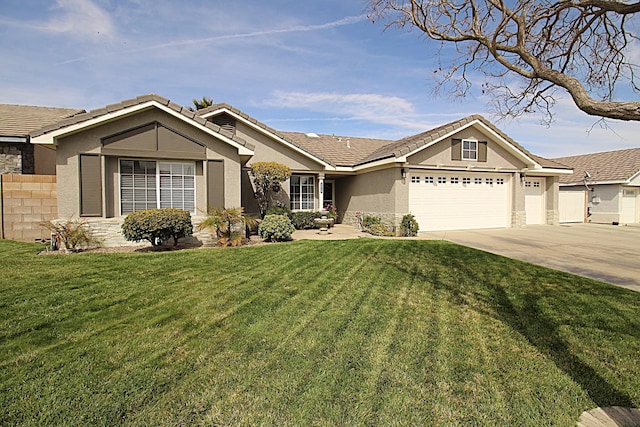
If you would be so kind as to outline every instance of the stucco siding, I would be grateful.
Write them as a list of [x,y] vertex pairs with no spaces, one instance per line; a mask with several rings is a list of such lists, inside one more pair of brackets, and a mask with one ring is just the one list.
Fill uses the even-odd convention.
[[[104,156],[103,166],[105,197],[105,205],[103,209],[107,217],[118,216],[120,212],[119,203],[119,167],[118,160],[123,158],[142,159],[162,159],[180,161],[194,161],[196,166],[196,210],[204,212],[207,208],[207,185],[203,162],[206,159],[223,161],[224,165],[225,205],[230,206],[239,206],[241,201],[240,192],[240,160],[236,148],[164,112],[157,110],[145,111],[68,136],[57,141],[56,167],[59,186],[58,210],[61,217],[78,214],[80,198],[79,185],[80,174],[79,167],[79,154],[100,154]],[[155,122],[162,124],[159,146],[165,150],[151,150],[147,138],[137,138],[125,139],[123,143],[118,142],[111,148],[102,144],[104,138],[122,133]],[[194,147],[190,150],[178,150],[186,144]],[[126,146],[129,140],[133,146]],[[203,146],[200,150],[198,144]]]
[[248,126],[238,121],[236,127],[236,135],[255,146],[255,153],[249,162],[249,164],[256,162],[269,161],[279,162],[288,166],[293,170],[298,172],[311,171],[321,171],[325,168],[321,164],[304,154],[297,152],[281,143],[270,138]]
[[[511,154],[501,145],[493,140],[486,134],[475,127],[471,127],[457,133],[450,138],[447,138],[409,157],[408,160],[409,165],[441,166],[442,167],[466,167],[483,169],[488,168],[523,169],[526,165]],[[478,141],[487,141],[487,162],[463,160],[452,160],[451,145],[452,138],[459,139],[474,139]]]
[[342,222],[353,225],[356,221],[355,212],[363,214],[380,217],[389,226],[397,226],[401,217],[408,212],[408,191],[401,177],[400,168],[389,168],[340,179],[336,181],[336,192],[337,196],[336,203],[339,210],[344,212]]
[[621,190],[621,186],[617,184],[610,185],[592,185],[593,191],[590,192],[589,203],[591,213],[590,222],[595,222],[608,223],[620,221]]

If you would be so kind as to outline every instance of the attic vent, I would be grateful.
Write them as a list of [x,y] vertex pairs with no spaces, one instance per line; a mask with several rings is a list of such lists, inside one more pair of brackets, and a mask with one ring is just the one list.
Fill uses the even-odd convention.
[[218,115],[208,118],[211,122],[219,126],[223,129],[234,134],[236,129],[236,119],[231,116],[225,113]]
[[319,135],[315,133],[306,133],[305,135],[309,138],[319,138]]

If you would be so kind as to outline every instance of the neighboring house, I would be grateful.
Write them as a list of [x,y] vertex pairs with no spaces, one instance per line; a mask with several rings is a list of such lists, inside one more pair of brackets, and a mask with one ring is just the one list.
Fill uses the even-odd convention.
[[61,219],[76,214],[87,217],[118,218],[136,210],[159,207],[177,207],[189,210],[196,216],[204,214],[208,206],[245,207],[248,212],[258,212],[249,171],[252,162],[275,161],[288,165],[294,173],[276,197],[295,210],[319,211],[326,203],[336,204],[341,222],[354,224],[358,213],[381,217],[388,225],[398,226],[404,214],[414,213],[422,231],[498,227],[519,227],[529,224],[558,224],[558,177],[571,172],[566,166],[531,154],[481,116],[474,115],[417,135],[395,141],[286,132],[279,132],[227,104],[218,104],[196,112],[156,95],[146,95],[72,117],[31,133],[32,143],[55,147],[57,151],[58,213]]
[[640,222],[640,148],[621,150],[582,155],[555,159],[555,161],[565,164],[573,168],[574,174],[560,176],[560,222],[593,222],[627,224]]
[[55,175],[56,153],[49,147],[41,145],[33,145],[29,143],[29,133],[42,127],[85,111],[84,110],[61,108],[0,104],[0,174],[32,174]]

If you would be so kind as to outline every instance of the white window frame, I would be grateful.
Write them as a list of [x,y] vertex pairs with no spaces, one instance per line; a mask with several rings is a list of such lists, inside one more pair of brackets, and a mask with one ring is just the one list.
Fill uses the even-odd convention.
[[[316,177],[312,175],[295,174],[290,177],[290,207],[292,211],[315,211],[316,199]],[[310,198],[311,203],[311,207],[303,207],[303,200],[308,203]],[[303,184],[302,178],[306,178],[311,180],[311,183]],[[299,194],[299,200],[294,200],[294,194]],[[303,189],[311,189],[311,191],[303,192]],[[296,186],[298,187],[298,192],[293,191]],[[307,195],[307,198],[303,199],[303,195]],[[293,182],[297,180],[297,184]]]
[[[188,164],[192,166],[193,172],[193,209],[187,209],[190,213],[195,214],[196,208],[196,196],[197,192],[196,185],[196,163],[192,161],[172,160],[146,159],[126,158],[119,158],[118,162],[118,206],[120,217],[131,212],[124,213],[123,209],[122,186],[122,161],[130,161],[151,162],[155,163],[155,175],[154,179],[155,185],[155,206],[147,206],[151,209],[161,207],[164,203],[161,202],[161,191],[162,193],[160,174],[160,163],[177,164]],[[183,203],[177,207],[183,209],[184,203],[184,196],[183,198]],[[170,200],[169,206],[173,206],[173,202]],[[137,211],[134,204],[133,212]],[[184,192],[184,187],[181,188]],[[183,177],[186,175],[180,175]]]
[[[479,141],[472,139],[462,139],[462,150],[461,154],[462,160],[473,161],[478,161],[478,149]],[[471,144],[475,145],[472,149]]]

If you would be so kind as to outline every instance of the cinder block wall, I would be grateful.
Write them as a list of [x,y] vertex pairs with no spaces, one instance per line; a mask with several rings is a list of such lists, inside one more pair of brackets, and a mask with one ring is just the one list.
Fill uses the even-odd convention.
[[47,221],[57,218],[57,205],[56,176],[50,175],[25,175],[5,174],[0,176],[1,183],[0,194],[1,238],[22,241],[32,242],[37,238],[50,238],[50,232],[38,224],[42,221]]

